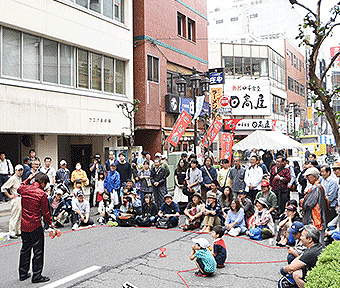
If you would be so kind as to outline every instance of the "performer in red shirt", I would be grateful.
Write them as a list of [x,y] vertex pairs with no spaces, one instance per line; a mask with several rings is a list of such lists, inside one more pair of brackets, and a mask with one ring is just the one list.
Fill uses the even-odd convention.
[[[31,174],[21,185],[18,189],[18,192],[21,196],[22,212],[21,229],[22,247],[20,252],[19,273],[19,280],[23,281],[29,278],[32,275],[29,273],[31,254],[32,248],[34,255],[32,260],[33,272],[32,283],[48,282],[51,278],[41,275],[43,269],[44,255],[44,235],[43,228],[41,224],[41,212],[45,221],[49,224],[51,228],[54,228],[51,219],[48,206],[47,194],[43,191],[49,181],[49,177],[45,174],[38,172],[38,174]],[[35,177],[35,182],[29,186],[30,181]]]

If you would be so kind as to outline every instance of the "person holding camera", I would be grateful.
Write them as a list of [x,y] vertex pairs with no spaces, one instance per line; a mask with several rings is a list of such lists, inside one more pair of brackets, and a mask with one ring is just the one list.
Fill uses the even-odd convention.
[[[91,173],[90,178],[90,197],[89,199],[90,207],[93,207],[93,204],[95,192],[95,188],[99,178],[98,176],[100,172],[105,174],[105,169],[103,165],[101,165],[101,157],[98,153],[97,155],[95,155],[93,159],[93,163],[90,164],[89,168]],[[96,205],[97,207],[99,206],[97,205]]]
[[141,215],[142,213],[142,205],[141,200],[137,198],[137,194],[136,191],[132,190],[130,191],[127,189],[123,189],[122,201],[121,212],[125,212],[128,213],[133,214],[134,218],[137,215]]

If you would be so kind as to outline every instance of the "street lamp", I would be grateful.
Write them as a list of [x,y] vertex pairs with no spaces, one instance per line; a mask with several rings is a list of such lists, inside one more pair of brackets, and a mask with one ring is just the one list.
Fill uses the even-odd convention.
[[[186,96],[186,86],[188,85],[192,90],[192,95],[194,102],[194,116],[196,113],[196,96],[200,95],[200,93],[204,94],[205,92],[209,92],[209,89],[210,81],[206,76],[205,74],[198,74],[195,68],[192,74],[193,75],[181,75],[181,77],[176,81],[177,86],[178,94]],[[194,122],[194,152],[197,156],[197,148],[196,148],[198,143],[197,138],[197,119],[195,119]]]

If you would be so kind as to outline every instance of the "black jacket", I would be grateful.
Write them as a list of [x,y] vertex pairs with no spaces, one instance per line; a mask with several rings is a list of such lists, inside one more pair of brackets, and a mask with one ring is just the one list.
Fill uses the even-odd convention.
[[159,182],[159,186],[162,186],[166,184],[166,179],[167,175],[166,171],[163,167],[159,166],[159,167],[156,171],[156,169],[154,166],[151,170],[151,176],[150,174],[151,179],[150,179],[152,184],[154,185],[155,182]]

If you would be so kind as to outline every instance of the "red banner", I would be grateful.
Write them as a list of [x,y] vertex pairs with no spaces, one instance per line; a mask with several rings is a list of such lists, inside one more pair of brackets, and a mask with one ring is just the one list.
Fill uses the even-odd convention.
[[233,139],[233,134],[231,133],[221,133],[221,159],[228,159],[229,161],[230,164],[231,162],[232,155]]
[[184,111],[181,111],[183,112],[179,115],[177,120],[167,140],[171,145],[175,147],[178,143],[180,139],[183,135],[186,129],[187,128],[191,121],[192,117],[188,112]]
[[223,125],[223,122],[221,117],[219,117],[214,120],[214,121],[209,127],[202,140],[202,143],[204,147],[208,148],[208,146],[212,144],[213,141],[221,129]]
[[244,119],[225,119],[224,122],[224,129],[227,130],[235,130],[236,127],[238,123],[242,120]]

